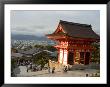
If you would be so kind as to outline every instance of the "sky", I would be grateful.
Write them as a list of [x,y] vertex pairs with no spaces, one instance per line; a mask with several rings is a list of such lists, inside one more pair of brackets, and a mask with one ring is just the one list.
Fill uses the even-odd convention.
[[98,10],[73,10],[69,11],[71,10],[64,11],[60,10],[54,11],[45,11],[47,10],[42,11],[32,10],[34,11],[30,10],[31,11],[27,10],[28,11],[24,10],[25,11],[21,10],[12,10],[11,13],[10,21],[11,25],[11,33],[14,34],[22,34],[27,35],[44,36],[46,34],[50,34],[54,32],[56,29],[60,20],[61,20],[77,23],[85,24],[89,24],[90,25],[91,23],[92,27],[93,31],[94,31],[98,34],[100,35],[100,11]]

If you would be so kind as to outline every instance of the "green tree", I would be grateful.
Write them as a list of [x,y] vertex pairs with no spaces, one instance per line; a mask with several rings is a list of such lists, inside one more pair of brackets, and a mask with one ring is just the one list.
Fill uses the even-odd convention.
[[42,52],[38,54],[36,54],[33,58],[33,62],[34,64],[41,65],[42,68],[45,67],[43,66],[49,62],[50,55],[46,52]]
[[57,51],[58,50],[54,47],[50,45],[49,45],[45,47],[46,49],[53,52],[53,51]]
[[17,60],[15,59],[11,59],[11,68],[14,69],[15,68],[17,64]]
[[95,62],[100,63],[100,44],[99,43],[95,43],[91,45],[94,47],[95,47],[95,49],[92,53],[92,61]]
[[14,75],[13,71],[17,66],[17,62],[18,58],[14,58],[12,59],[11,60],[11,75],[13,76]]
[[37,44],[33,47],[43,49],[46,48],[42,45],[39,45]]

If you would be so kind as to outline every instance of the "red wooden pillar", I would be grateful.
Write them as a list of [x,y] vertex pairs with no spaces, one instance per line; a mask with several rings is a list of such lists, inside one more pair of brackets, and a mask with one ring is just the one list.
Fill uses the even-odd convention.
[[75,60],[76,54],[76,50],[74,48],[73,53],[74,53],[73,58],[73,64],[75,64]]
[[67,48],[67,65],[68,63],[68,56],[69,50]]
[[90,54],[89,63],[90,65],[92,55],[92,51],[90,49]]
[[79,65],[80,63],[80,53],[78,49],[78,52],[79,56],[78,54],[79,60]]
[[58,48],[58,63],[60,63],[60,50]]
[[84,64],[85,66],[85,61],[86,61],[85,57],[86,55],[86,51],[84,49]]
[[63,65],[64,59],[64,49],[62,49],[63,51],[62,63]]

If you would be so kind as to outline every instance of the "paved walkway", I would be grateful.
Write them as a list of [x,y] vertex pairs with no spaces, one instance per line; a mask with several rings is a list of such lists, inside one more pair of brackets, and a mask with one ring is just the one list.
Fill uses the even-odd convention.
[[98,72],[99,71],[95,69],[91,69],[79,70],[73,70],[65,72],[64,72],[60,70],[55,70],[55,73],[51,74],[53,73],[48,73],[48,70],[49,69],[40,71],[32,72],[29,70],[27,73],[27,68],[24,66],[19,66],[19,68],[18,69],[14,69],[16,70],[14,71],[19,70],[21,71],[18,73],[16,73],[17,77],[86,77],[86,74],[89,74],[89,76],[94,73]]

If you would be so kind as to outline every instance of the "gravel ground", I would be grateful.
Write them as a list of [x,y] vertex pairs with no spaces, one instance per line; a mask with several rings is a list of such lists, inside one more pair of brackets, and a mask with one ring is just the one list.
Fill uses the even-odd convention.
[[74,69],[70,71],[64,72],[61,70],[57,70],[56,68],[55,73],[52,74],[51,71],[49,74],[48,70],[49,69],[40,71],[32,72],[29,70],[27,73],[27,70],[25,66],[19,66],[19,67],[14,70],[16,71],[14,71],[17,77],[86,77],[86,74],[88,74],[88,76],[89,76],[94,73],[98,72],[100,70],[94,69],[87,69],[89,68],[82,70],[76,70]]

